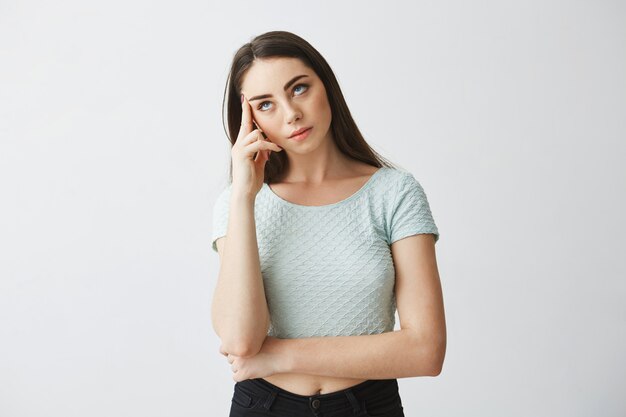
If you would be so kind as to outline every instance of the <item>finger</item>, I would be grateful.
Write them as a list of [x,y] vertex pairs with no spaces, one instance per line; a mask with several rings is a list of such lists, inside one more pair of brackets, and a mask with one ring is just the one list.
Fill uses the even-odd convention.
[[254,119],[255,118],[252,118],[252,122],[255,129],[260,131],[263,140],[264,139],[265,141],[266,137],[263,131],[262,130],[258,125]]
[[[264,156],[263,155],[263,151],[259,150],[254,154],[254,161],[257,162],[262,161]],[[262,139],[257,139],[260,140]]]
[[268,150],[260,150],[257,154],[256,162],[264,162],[268,160],[267,153],[271,151]]
[[262,136],[261,132],[257,130],[254,130],[241,139],[237,139],[236,145],[245,146],[249,144],[258,140],[262,140]]
[[244,94],[244,98],[242,104],[242,110],[241,131],[240,129],[241,134],[246,135],[251,132],[253,128],[252,123],[252,117],[250,105],[247,99]]
[[278,145],[268,141],[259,140],[254,142],[253,142],[245,147],[247,152],[256,152],[260,150],[270,150],[278,152],[284,149]]

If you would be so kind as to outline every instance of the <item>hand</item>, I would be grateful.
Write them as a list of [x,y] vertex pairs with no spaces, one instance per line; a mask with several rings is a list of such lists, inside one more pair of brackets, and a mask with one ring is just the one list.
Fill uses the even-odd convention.
[[252,111],[249,103],[244,96],[242,104],[242,121],[240,130],[236,141],[231,150],[231,155],[233,166],[233,188],[248,195],[255,196],[263,186],[265,165],[269,158],[269,154],[272,150],[277,152],[283,150],[280,146],[264,139],[260,129],[253,129],[253,124]]
[[238,382],[249,379],[261,378],[275,374],[285,372],[283,368],[280,354],[277,348],[281,340],[270,336],[267,336],[260,350],[256,355],[248,357],[241,357],[227,353],[220,346],[220,353],[227,357],[228,362],[231,364],[231,369],[233,372],[233,380]]

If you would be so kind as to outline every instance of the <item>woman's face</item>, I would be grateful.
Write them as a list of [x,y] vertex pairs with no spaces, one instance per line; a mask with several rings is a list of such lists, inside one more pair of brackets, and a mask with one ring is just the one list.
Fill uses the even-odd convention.
[[[332,116],[325,88],[320,78],[297,58],[282,58],[257,59],[243,77],[241,89],[250,104],[253,118],[261,130],[266,134],[267,138],[285,149],[298,153],[308,151],[316,147],[326,139],[330,127]],[[304,140],[299,141],[289,138],[296,129],[312,128]]]

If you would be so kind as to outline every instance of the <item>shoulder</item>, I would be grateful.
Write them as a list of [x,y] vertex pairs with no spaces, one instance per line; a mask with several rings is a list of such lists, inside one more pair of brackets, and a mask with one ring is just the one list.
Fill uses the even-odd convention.
[[389,204],[387,207],[387,231],[390,244],[404,237],[415,234],[428,233],[432,233],[436,235],[434,239],[438,240],[439,233],[432,214],[429,201],[425,191],[421,184],[412,173],[406,170],[397,169],[393,172],[390,172],[388,188],[391,195],[388,200]]
[[420,205],[428,204],[426,193],[421,183],[411,171],[399,168],[392,168],[386,174],[385,187],[391,195],[390,200],[392,205],[392,209],[396,209],[400,206],[409,204]]
[[381,189],[385,190],[385,193],[395,195],[406,190],[419,183],[411,172],[404,169],[392,167],[382,167],[378,177],[378,182]]

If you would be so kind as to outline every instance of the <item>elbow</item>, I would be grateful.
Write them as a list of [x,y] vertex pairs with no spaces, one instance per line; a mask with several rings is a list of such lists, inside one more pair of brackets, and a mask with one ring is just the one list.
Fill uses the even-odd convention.
[[235,354],[236,356],[245,357],[252,357],[256,355],[261,351],[267,337],[269,327],[269,319],[265,327],[264,325],[264,330],[255,335],[248,335],[248,336],[238,340],[235,346],[240,354]]
[[442,371],[443,365],[443,359],[439,359],[439,355],[428,360],[425,366],[424,366],[423,362],[420,368],[422,372],[418,372],[416,376],[430,376],[435,377],[440,375]]
[[435,377],[440,375],[442,370],[443,364],[444,363],[438,363],[440,364],[435,364],[435,366],[433,366],[433,371],[429,373],[429,376]]
[[222,349],[228,353],[240,357],[252,357],[258,354],[261,350],[267,336],[267,329],[264,333],[260,333],[257,335],[249,335],[249,337],[234,337],[222,339]]
[[414,376],[437,376],[441,374],[445,357],[446,347],[446,340],[445,335],[438,337],[426,336],[416,337],[413,341],[412,350],[417,353],[414,362]]
[[228,353],[240,357],[251,357],[257,355],[260,349],[248,343],[237,343],[239,344],[225,345],[224,350]]
[[259,341],[257,340],[247,340],[241,341],[238,345],[238,351],[240,353],[235,356],[246,357],[252,357],[258,354],[260,351],[264,342],[264,339]]
[[430,372],[427,374],[430,376],[437,376],[441,374],[445,357],[446,347],[446,342],[445,338],[432,344],[430,349],[429,358],[429,364]]
[[236,328],[230,323],[223,323],[216,320],[216,315],[212,313],[212,319],[213,329],[222,342],[222,351],[240,357],[252,357],[259,353],[265,341],[269,328],[269,316],[266,318],[263,326],[254,325],[252,330],[249,326]]
[[240,339],[231,339],[224,337],[225,338],[220,337],[221,343],[220,352],[240,357],[250,357],[258,354],[260,350],[260,346],[252,342]]

